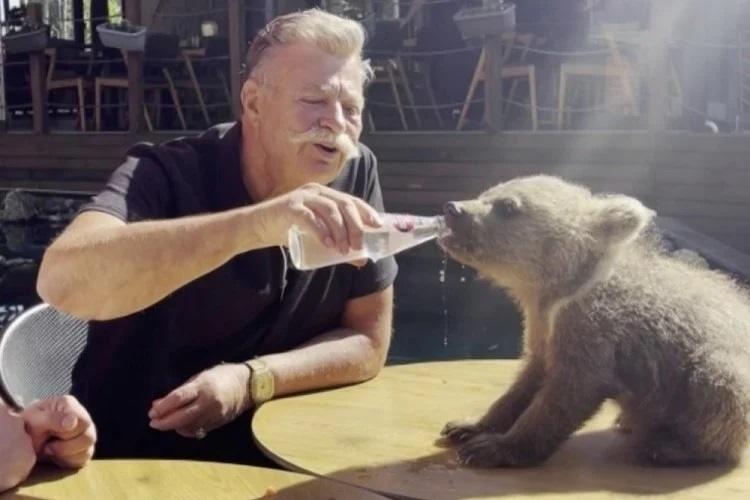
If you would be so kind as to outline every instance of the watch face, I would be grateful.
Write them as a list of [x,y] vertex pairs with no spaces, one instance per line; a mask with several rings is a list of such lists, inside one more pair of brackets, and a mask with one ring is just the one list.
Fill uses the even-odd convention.
[[254,401],[259,402],[263,402],[269,399],[273,396],[273,382],[274,382],[272,373],[264,367],[254,370],[252,380],[252,396]]

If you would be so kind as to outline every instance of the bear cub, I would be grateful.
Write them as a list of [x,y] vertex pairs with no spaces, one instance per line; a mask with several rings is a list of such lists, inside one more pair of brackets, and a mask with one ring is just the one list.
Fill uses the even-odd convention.
[[437,242],[454,259],[477,270],[479,275],[508,291],[524,315],[523,365],[511,386],[478,420],[448,422],[441,432],[443,440],[456,447],[460,463],[482,467],[531,466],[543,462],[611,398],[621,409],[617,423],[639,459],[653,465],[684,465],[740,461],[747,445],[750,428],[750,294],[724,275],[668,254],[646,230],[655,213],[630,196],[591,193],[587,188],[552,176],[540,175],[513,179],[495,186],[474,199],[445,204],[446,233]]

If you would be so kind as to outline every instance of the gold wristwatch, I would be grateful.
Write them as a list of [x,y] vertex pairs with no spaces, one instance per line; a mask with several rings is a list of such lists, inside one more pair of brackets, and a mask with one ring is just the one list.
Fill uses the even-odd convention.
[[243,363],[249,368],[250,372],[249,384],[248,388],[253,404],[257,407],[263,403],[273,398],[274,394],[274,378],[273,374],[264,362],[259,359],[254,359]]

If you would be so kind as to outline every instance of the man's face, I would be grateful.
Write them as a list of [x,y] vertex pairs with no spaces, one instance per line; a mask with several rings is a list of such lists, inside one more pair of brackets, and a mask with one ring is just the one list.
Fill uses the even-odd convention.
[[257,117],[261,143],[277,181],[286,187],[294,187],[310,182],[329,183],[338,175],[347,161],[358,154],[356,144],[362,131],[363,87],[363,76],[357,56],[346,58],[331,55],[313,45],[296,44],[272,49],[267,58],[267,85],[258,86]]

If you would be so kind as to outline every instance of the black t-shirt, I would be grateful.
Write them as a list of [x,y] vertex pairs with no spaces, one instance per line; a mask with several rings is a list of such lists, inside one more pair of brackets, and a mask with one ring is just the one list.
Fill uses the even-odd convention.
[[[282,247],[271,247],[240,254],[213,271],[201,276],[145,310],[114,320],[91,322],[88,344],[73,372],[73,392],[89,410],[99,430],[98,456],[172,456],[247,461],[244,452],[252,446],[247,415],[200,441],[150,429],[147,414],[153,400],[163,396],[200,371],[222,362],[240,362],[260,355],[289,350],[322,333],[338,327],[347,300],[380,291],[393,283],[398,270],[394,257],[371,262],[359,269],[347,264],[301,272],[293,268]],[[243,184],[240,158],[241,144],[241,122],[215,126],[195,137],[175,139],[160,145],[138,144],[128,152],[127,160],[113,173],[104,190],[80,209],[106,212],[128,222],[173,218],[222,211],[254,203]],[[360,158],[351,161],[329,186],[364,199],[380,212],[384,209],[374,153],[360,143]],[[231,446],[239,447],[234,453],[225,448]]]

